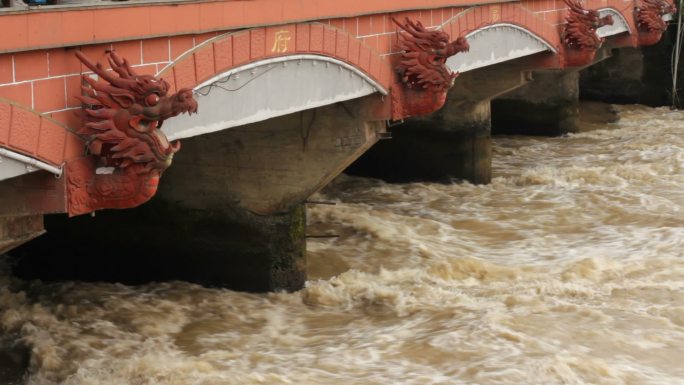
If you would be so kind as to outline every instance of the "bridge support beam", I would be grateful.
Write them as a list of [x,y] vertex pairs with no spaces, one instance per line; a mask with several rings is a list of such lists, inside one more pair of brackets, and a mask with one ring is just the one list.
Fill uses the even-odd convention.
[[[603,61],[585,69],[580,74],[580,99],[622,104],[643,104],[653,106],[671,105],[672,72],[671,67],[672,49],[676,32],[670,29],[656,45],[637,48],[622,48],[613,50],[613,56]],[[684,61],[680,61],[678,84],[684,84]],[[682,108],[681,98],[675,102],[678,108]]]
[[478,184],[490,183],[491,177],[491,137],[490,102],[491,98],[522,86],[527,82],[529,75],[521,69],[504,62],[509,66],[497,65],[463,73],[456,80],[454,87],[450,90],[447,101],[442,109],[428,116],[412,118],[401,124],[391,128],[392,139],[378,144],[368,151],[345,172],[350,174],[380,178],[392,182],[428,181],[445,182],[456,180],[464,180]]
[[[164,172],[157,194],[151,201],[136,209],[102,211],[92,217],[47,216],[46,223],[47,235],[13,252],[21,257],[17,272],[24,277],[87,279],[140,283],[152,280],[176,279],[246,291],[298,290],[303,287],[306,277],[306,223],[304,203],[309,196],[329,182],[377,140],[378,133],[384,131],[385,122],[369,122],[364,112],[368,99],[357,99],[183,140],[181,151],[175,154],[172,166]],[[55,258],[53,250],[59,250],[66,258]]]
[[345,172],[349,174],[376,177],[392,182],[430,181],[447,182],[456,179],[462,179],[477,183],[486,183],[490,181],[491,157],[490,116],[489,101],[463,104],[455,107],[450,99],[443,107],[450,110],[448,114],[435,114],[425,118],[414,118],[391,129],[392,139],[380,142],[364,155]]
[[494,134],[515,134],[555,136],[578,131],[579,107],[579,75],[577,70],[568,70],[564,71],[540,71],[534,73],[534,80],[525,86],[492,100],[492,130]]
[[32,215],[0,215],[0,254],[26,242],[44,233],[43,224],[43,214],[34,214]]
[[[645,92],[647,85],[642,80],[644,69],[644,56],[642,48],[629,48],[614,49],[612,57],[585,69],[580,72],[580,97],[584,100],[592,100],[610,103],[639,103],[643,97],[649,98]],[[652,89],[650,95],[654,96],[659,93]],[[665,91],[667,87],[660,87]]]

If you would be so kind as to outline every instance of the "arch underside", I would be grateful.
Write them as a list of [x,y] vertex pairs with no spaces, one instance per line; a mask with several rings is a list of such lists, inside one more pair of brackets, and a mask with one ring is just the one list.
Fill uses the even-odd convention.
[[3,157],[0,154],[0,181],[8,179],[28,173],[37,170],[22,162],[17,161],[13,159]]
[[596,32],[599,37],[604,37],[616,35],[625,32],[631,32],[628,24],[621,13],[611,8],[598,9],[600,17],[603,17],[607,15],[611,15],[613,20],[613,25],[606,25],[598,29]]
[[386,90],[363,72],[342,61],[326,56],[302,54],[263,60],[236,68],[221,74],[193,88],[199,105],[199,114],[190,115],[180,115],[164,123],[162,129],[170,140],[181,139],[257,122],[292,113],[361,97],[377,92],[388,94]]
[[36,159],[16,152],[2,147],[0,147],[0,181],[12,178],[29,173],[41,170],[45,170],[54,174],[60,177],[62,169],[43,162]]
[[512,24],[495,24],[474,31],[466,36],[470,46],[469,52],[460,53],[448,59],[447,64],[451,71],[464,72],[545,51],[555,52],[555,49],[546,42],[531,32]]

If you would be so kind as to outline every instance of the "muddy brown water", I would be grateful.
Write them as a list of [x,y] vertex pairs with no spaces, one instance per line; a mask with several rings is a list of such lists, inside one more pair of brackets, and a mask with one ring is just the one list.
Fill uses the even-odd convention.
[[338,203],[309,207],[309,233],[340,235],[309,240],[309,282],[301,292],[258,295],[206,288],[182,282],[157,283],[134,287],[113,284],[20,282],[6,272],[0,275],[0,327],[3,333],[31,349],[26,384],[140,385],[300,384],[684,384],[684,112],[633,106],[616,107],[622,119],[592,131],[561,138],[508,137],[494,139],[494,181],[486,186],[417,183],[391,185],[375,180],[342,176],[316,198]]

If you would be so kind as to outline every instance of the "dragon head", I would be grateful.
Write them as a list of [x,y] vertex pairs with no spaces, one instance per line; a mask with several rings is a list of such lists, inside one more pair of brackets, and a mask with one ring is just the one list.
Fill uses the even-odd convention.
[[661,16],[663,16],[667,14],[672,14],[676,13],[676,9],[673,5],[666,1],[662,0],[660,0],[660,12]]

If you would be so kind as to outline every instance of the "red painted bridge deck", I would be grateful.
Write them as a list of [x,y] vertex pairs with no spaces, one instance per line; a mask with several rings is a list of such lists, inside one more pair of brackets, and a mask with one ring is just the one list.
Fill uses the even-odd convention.
[[[28,10],[19,10],[12,8],[0,8],[0,30],[10,38],[0,39],[0,53],[89,44],[165,36],[194,34],[270,25],[287,24],[308,21],[367,16],[358,20],[359,32],[374,32],[381,28],[392,28],[382,18],[383,14],[405,12],[407,16],[420,20],[426,25],[435,25],[454,15],[444,12],[444,8],[461,7],[465,8],[476,5],[511,2],[499,0],[482,1],[462,0],[379,0],[374,1],[358,0],[268,0],[236,1],[225,0],[219,1],[134,1],[93,4],[33,7]],[[561,0],[535,0],[523,2],[532,12],[562,10],[564,6]],[[590,3],[612,3],[612,1],[590,1]]]

